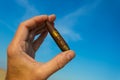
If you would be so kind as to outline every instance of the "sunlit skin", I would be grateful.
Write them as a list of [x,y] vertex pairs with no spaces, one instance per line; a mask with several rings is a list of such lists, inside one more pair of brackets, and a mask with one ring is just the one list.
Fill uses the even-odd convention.
[[[7,71],[6,80],[47,80],[48,77],[57,71],[65,66],[75,55],[73,51],[69,50],[61,53],[56,56],[56,57],[49,61],[45,63],[36,62],[34,58],[35,58],[35,54],[38,49],[44,40],[48,33],[45,22],[48,21],[52,23],[53,24],[55,20],[55,15],[49,15],[51,16],[44,15],[40,15],[42,16],[36,16],[30,19],[25,21],[20,24],[13,39],[8,48],[7,52],[8,60],[7,67]],[[40,35],[35,41],[34,39],[36,35],[37,35],[40,34]],[[51,54],[52,56],[52,53]]]

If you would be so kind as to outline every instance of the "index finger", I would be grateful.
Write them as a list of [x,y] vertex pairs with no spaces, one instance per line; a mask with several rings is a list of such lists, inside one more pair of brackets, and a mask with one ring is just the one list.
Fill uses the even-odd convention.
[[31,30],[36,27],[38,27],[38,25],[43,24],[48,18],[48,16],[46,15],[40,15],[42,16],[37,16],[25,21],[21,23],[16,33],[15,38],[16,40],[20,41],[23,40],[21,41],[26,40],[27,40],[29,34],[29,30]]
[[30,19],[23,22],[22,25],[26,26],[28,29],[32,29],[45,22],[46,20],[47,22],[48,16],[46,15],[42,15],[40,16],[36,16]]

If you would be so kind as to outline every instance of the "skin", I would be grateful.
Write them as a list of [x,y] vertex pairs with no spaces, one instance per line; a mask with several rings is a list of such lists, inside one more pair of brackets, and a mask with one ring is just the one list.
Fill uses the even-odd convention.
[[[52,25],[54,25],[55,17],[56,19],[55,15],[49,15],[51,16],[44,15],[40,15],[42,16],[36,16],[30,19],[25,21],[20,24],[16,33],[8,48],[7,53],[8,60],[7,63],[7,71],[6,80],[47,80],[48,77],[57,71],[62,68],[75,56],[74,52],[70,50],[68,51],[62,52],[55,57],[51,60],[45,63],[42,63],[35,61],[35,54],[38,49],[44,40],[48,33],[45,22],[47,21],[51,22]],[[40,35],[36,40],[34,39],[36,35]]]

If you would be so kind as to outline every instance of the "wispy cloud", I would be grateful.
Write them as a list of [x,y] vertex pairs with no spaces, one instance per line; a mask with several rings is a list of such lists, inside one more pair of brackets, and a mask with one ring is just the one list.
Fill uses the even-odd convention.
[[13,28],[8,24],[2,20],[0,20],[0,24],[2,24],[6,27],[12,32],[15,33],[15,29]]
[[25,12],[21,19],[19,20],[22,21],[23,21],[29,18],[39,14],[40,13],[35,7],[30,4],[28,0],[16,0],[16,3],[20,5],[25,8]]
[[61,26],[57,28],[59,28],[59,32],[62,34],[65,39],[67,39],[67,41],[71,40],[69,41],[75,41],[82,40],[82,39],[79,33],[78,34],[75,30],[71,30],[73,29],[65,26],[63,26],[59,25]]
[[[89,13],[89,11],[90,11],[96,8],[99,4],[101,0],[98,0],[89,4],[85,5],[84,6],[79,8],[74,11],[73,11],[65,16],[64,15],[61,19],[57,19],[56,24],[55,25],[60,32],[62,34],[66,41],[67,39],[68,43],[70,41],[71,42],[72,41],[76,41],[83,40],[80,34],[80,32],[77,32],[79,31],[74,29],[75,25],[75,24],[79,24],[79,20],[77,19],[82,18],[80,17]],[[54,46],[53,47],[53,42],[50,38],[50,36],[48,36],[44,44],[43,46],[42,44],[42,51],[39,52],[42,53],[48,53],[45,55],[48,55],[50,53],[54,53],[54,51],[52,50]],[[48,52],[45,51],[48,50]]]
[[79,32],[78,32],[72,29],[74,28],[76,23],[80,23],[79,22],[78,18],[79,20],[81,16],[86,15],[90,12],[88,11],[92,11],[94,9],[100,4],[101,0],[97,0],[89,4],[83,5],[83,6],[68,14],[61,19],[57,21],[58,25],[59,27],[60,25],[59,29],[62,33],[63,35],[69,39],[74,41],[78,40],[82,40],[82,39]]
[[[66,40],[67,38],[67,41],[77,41],[82,40],[81,35],[80,37],[80,32],[76,32],[79,30],[76,31],[74,28],[75,24],[78,23],[79,23],[78,20],[81,16],[86,14],[93,9],[98,5],[100,0],[98,0],[89,4],[87,4],[79,8],[74,11],[73,11],[65,16],[64,15],[61,19],[57,19],[56,26],[61,33]],[[16,0],[16,3],[20,5],[26,9],[24,10],[26,10],[24,14],[20,20],[21,21],[25,20],[31,17],[38,15],[40,12],[33,6],[29,3],[29,0]],[[48,49],[52,46],[53,46],[52,39],[50,39],[50,35],[49,38],[48,36],[44,44],[41,48],[42,48],[42,51],[40,52],[45,53],[44,51],[48,50],[51,54],[52,52],[52,51]],[[46,44],[47,46],[47,50],[46,48],[44,50],[44,47],[46,47]]]
[[[76,23],[79,23],[78,20],[79,22],[78,18],[79,20],[81,16],[85,15],[90,11],[97,7],[97,6],[101,1],[102,0],[98,0],[94,1],[91,1],[91,3],[84,5],[83,6],[79,8],[74,11],[73,11],[62,18],[57,20],[59,21],[55,22],[57,23],[57,26],[64,37],[67,39],[74,41],[82,40],[82,39],[79,32],[78,32],[73,29]],[[17,4],[18,4],[25,8],[26,10],[26,11],[20,20],[21,21],[25,20],[29,18],[39,14],[40,13],[35,7],[30,4],[28,0],[16,0]]]

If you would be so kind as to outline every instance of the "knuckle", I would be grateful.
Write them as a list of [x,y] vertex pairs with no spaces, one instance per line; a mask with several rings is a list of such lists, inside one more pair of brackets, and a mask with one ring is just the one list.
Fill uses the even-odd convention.
[[12,52],[13,54],[14,50],[12,46],[10,44],[7,49],[7,53],[9,57],[11,54]]
[[26,25],[25,22],[23,22],[18,25],[20,26],[25,26]]
[[65,65],[63,60],[61,59],[57,59],[55,60],[56,62],[56,66],[57,70],[62,69]]
[[[20,23],[19,25],[20,27],[24,27],[29,28],[30,20],[26,20],[26,21]],[[28,25],[28,23],[29,23],[29,24]]]
[[63,65],[61,65],[61,63],[57,63],[57,70],[61,69],[65,66]]
[[22,27],[27,27],[27,24],[24,22],[23,22],[19,24],[19,28]]
[[[35,68],[34,71],[31,71],[35,74],[36,78],[39,78],[41,80],[46,80],[46,76],[47,77],[45,72],[41,69],[38,67],[39,68]],[[41,76],[40,77],[40,75],[41,75]]]
[[7,54],[9,57],[14,55],[16,51],[16,47],[12,44],[10,44],[7,49]]

